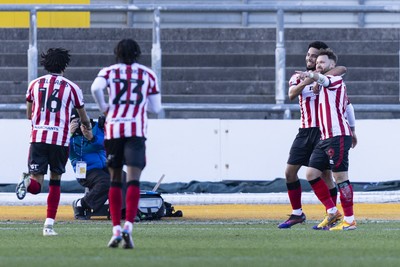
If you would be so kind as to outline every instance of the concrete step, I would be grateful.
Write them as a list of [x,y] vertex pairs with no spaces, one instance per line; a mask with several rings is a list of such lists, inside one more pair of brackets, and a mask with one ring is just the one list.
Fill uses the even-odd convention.
[[[243,54],[241,53],[260,55],[260,54],[273,55],[275,54],[276,45],[274,40],[265,41],[263,40],[248,40],[226,41],[222,40],[204,41],[162,41],[161,48],[163,53],[174,54]],[[377,41],[351,41],[333,41],[329,42],[329,46],[339,55],[398,55],[399,47],[399,40]],[[99,53],[104,53],[111,54],[118,41],[114,40],[92,40],[88,41],[70,40],[44,40],[38,39],[38,51],[40,52],[52,47],[62,47],[71,51],[71,53],[88,53],[92,54]],[[3,40],[0,49],[0,53],[26,53],[29,47],[28,40],[24,41],[16,40]],[[285,46],[287,55],[305,55],[309,41],[290,41],[286,40]],[[147,40],[139,42],[142,52],[151,54],[152,40]]]
[[[275,50],[276,30],[271,28],[266,29],[258,28],[251,28],[201,29],[190,28],[186,29],[161,29],[161,47],[164,51],[178,53],[212,53],[216,54],[237,53],[244,52],[258,54],[274,54]],[[399,29],[393,28],[381,29],[325,29],[316,34],[314,29],[301,29],[302,34],[298,34],[299,29],[287,28],[285,32],[285,41],[286,53],[304,55],[310,40],[323,40],[340,55],[353,54],[398,54],[399,42]],[[110,53],[119,40],[128,36],[137,40],[145,52],[151,47],[152,37],[152,29],[104,28],[85,29],[38,29],[38,41],[39,51],[51,46],[59,46],[66,47],[75,53],[80,52],[85,53],[95,50]],[[0,52],[25,52],[28,48],[29,29],[0,29],[0,37],[3,42]],[[72,41],[78,44],[71,44]]]
[[275,95],[275,81],[192,81],[188,82],[184,81],[167,81],[163,83],[162,93],[166,95],[172,94],[179,95],[201,95],[199,94],[208,95],[224,95],[228,94],[243,95],[251,94],[258,95]]
[[[162,63],[163,67],[245,67],[275,67],[275,55],[267,54],[196,54],[164,54],[162,56]],[[338,65],[345,66],[348,68],[357,67],[390,67],[397,68],[399,65],[399,57],[394,55],[339,55]],[[292,67],[298,69],[304,69],[305,65],[305,55],[298,55],[286,54],[286,67]]]
[[351,103],[358,104],[399,104],[399,96],[398,94],[394,95],[382,95],[374,94],[372,95],[349,95],[349,100],[350,98]]
[[[129,37],[139,41],[146,40],[152,40],[152,29],[142,29],[120,28],[37,28],[37,39],[40,40],[79,40],[77,41],[86,40],[118,40]],[[24,41],[29,39],[29,28],[0,28],[0,36],[1,40],[20,40]]]
[[[250,80],[259,81],[275,81],[275,67],[260,67],[256,68],[246,67],[227,67],[223,68],[211,67],[205,67],[201,68],[195,67],[178,68],[174,67],[165,67],[162,72],[162,80],[165,81],[246,81]],[[367,76],[369,81],[399,81],[399,73],[398,68],[367,68],[355,67],[348,70],[345,77],[345,81],[358,81],[365,80]],[[95,67],[77,68],[71,67],[66,70],[65,76],[72,80],[91,80],[95,78],[100,68]],[[12,80],[16,77],[20,78],[25,76],[27,72],[25,68],[14,68],[14,76],[9,69],[0,68],[0,75],[4,75],[2,80]],[[286,68],[286,74],[287,80],[299,68]],[[39,71],[39,75],[45,74],[44,71]]]
[[[285,31],[285,40],[301,41],[305,42],[305,40],[320,40],[328,43],[329,44],[333,41],[339,42],[338,40],[346,41],[350,40],[355,41],[388,41],[399,40],[400,32],[398,28],[326,28],[322,30],[317,30],[318,32],[316,34],[316,30],[311,28],[286,28]],[[301,34],[298,32],[301,31]]]
[[[260,95],[269,94],[275,94],[275,80],[259,80],[255,79],[247,80],[214,80],[190,80],[182,78],[181,80],[168,80],[164,72],[162,87],[162,91],[164,95],[172,94],[179,95],[201,95],[248,94],[256,94]],[[389,81],[349,81],[345,75],[345,79],[349,96],[360,95],[366,96],[375,95],[382,95],[395,96],[399,94],[399,84],[396,79]],[[13,81],[0,81],[0,90],[1,94],[25,94],[28,84],[25,78],[21,79],[21,75],[25,77],[27,73],[25,69],[18,69],[19,77],[6,77],[11,74],[5,69],[0,69],[0,75],[3,75],[3,78],[16,79]],[[90,93],[90,88],[94,78],[98,71],[94,69],[95,75],[90,76],[91,80],[71,79],[81,87],[84,92]],[[376,76],[384,75],[384,71],[380,71]],[[68,72],[67,77],[69,78],[72,73]],[[85,75],[85,78],[90,77]]]
[[26,102],[25,98],[25,94],[21,95],[23,94],[15,95],[11,94],[9,95],[5,95],[1,94],[0,97],[0,103],[5,104],[25,104]]
[[[244,67],[227,67],[223,68],[209,67],[200,68],[194,67],[178,68],[173,67],[169,68],[164,68],[162,72],[162,80],[165,81],[247,81],[251,80],[256,81],[275,81],[275,67],[260,67],[256,68]],[[345,81],[358,81],[365,80],[365,76],[371,81],[399,81],[399,75],[398,68],[364,68],[356,67],[349,69],[345,77]],[[97,75],[100,69],[97,67],[92,67],[80,68],[70,67],[65,71],[65,76],[73,81],[78,80],[93,80]],[[4,81],[23,80],[27,77],[27,68],[0,68],[0,76]],[[286,75],[288,80],[297,68],[286,68]],[[39,70],[39,75],[43,75],[45,70]]]
[[[235,67],[275,67],[275,55],[236,54],[172,54],[162,53],[162,66],[165,67]],[[339,60],[338,65],[345,66],[351,70],[352,67],[399,67],[399,57],[391,55],[339,55]],[[115,61],[115,56],[112,54],[77,54],[72,53],[70,67],[99,67],[99,68],[113,64]],[[4,53],[0,55],[0,66],[7,67],[27,67],[27,57],[26,53]],[[305,55],[286,55],[286,66],[300,69],[304,68]],[[140,58],[140,63],[151,67],[151,54],[143,54]]]
[[[176,95],[201,95],[199,94],[208,95],[218,95],[233,94],[244,95],[248,94],[261,95],[275,95],[275,81],[227,81],[207,82],[197,81],[189,82],[169,81],[164,83],[162,89],[163,95],[175,94]],[[399,95],[399,86],[397,81],[390,82],[345,82],[348,90],[348,95],[352,97],[356,95],[360,95],[366,97],[374,95],[386,95],[391,97],[395,97]]]
[[[61,47],[71,51],[71,53],[92,53],[90,54],[101,53],[112,54],[117,41],[113,40],[89,40],[85,41],[73,40],[42,40],[38,39],[37,46],[39,56],[41,52],[45,52],[48,48]],[[16,41],[12,40],[10,41],[3,41],[0,49],[0,53],[26,53],[29,47],[28,40],[24,41]],[[141,42],[140,45],[143,53],[151,53],[151,40],[146,42]]]
[[[383,41],[398,40],[400,35],[399,28],[326,28],[322,31],[316,33],[315,29],[307,28],[285,28],[285,41],[323,40],[329,43],[333,41],[342,40],[373,41]],[[161,30],[161,40],[174,40],[178,41],[191,40],[226,40],[230,41],[243,40],[276,40],[276,29],[272,28],[166,28]],[[152,40],[152,30],[140,28],[109,28],[39,28],[37,31],[38,39],[49,40],[59,39],[60,40],[72,39],[79,40],[102,40],[106,39],[113,40],[129,37],[139,40]],[[0,40],[24,40],[29,38],[29,29],[21,28],[0,28]]]
[[[245,81],[249,80],[262,81],[275,81],[275,67],[250,67],[234,66],[232,67],[187,67],[183,68],[177,67],[165,67],[162,71],[162,81]],[[345,81],[363,81],[367,76],[369,81],[399,81],[399,72],[397,67],[350,67],[344,77]],[[73,81],[78,80],[84,81],[87,80],[92,81],[97,75],[102,67],[68,67],[64,75]],[[27,78],[27,67],[0,67],[0,81],[21,81]],[[294,67],[286,67],[286,79],[290,79],[293,73],[300,68]],[[46,73],[43,69],[38,68],[38,75],[42,75]]]
[[275,103],[275,95],[164,95],[163,98],[163,102],[168,103],[217,103],[226,104],[224,103],[236,104],[245,103],[250,104]]
[[[255,40],[228,42],[218,40],[216,41],[186,41],[182,42],[172,41],[168,42],[168,41],[163,42],[161,48],[163,52],[167,53],[190,54],[240,54],[246,51],[246,53],[257,54],[274,54],[275,48],[275,42],[269,41],[268,42]],[[58,47],[62,47],[71,51],[71,53],[112,53],[117,43],[115,40],[92,40],[88,41],[66,40],[42,40],[38,40],[37,48],[39,52],[45,51],[49,48]],[[29,47],[28,41],[3,41],[0,49],[0,53],[26,53]],[[139,44],[143,53],[151,54],[152,40],[139,42]]]
[[[275,40],[275,29],[269,28],[261,29],[263,28],[224,28],[220,29],[216,28],[178,28],[174,29],[161,29],[161,40],[172,40],[176,41],[195,40],[228,40],[230,41],[256,39],[261,40]],[[44,40],[66,40],[70,39],[81,40],[118,40],[129,37],[139,41],[146,40],[152,40],[152,29],[110,28],[62,28],[58,29],[50,28],[39,28],[37,31],[37,38]],[[28,40],[29,36],[29,29],[22,29],[0,28],[0,38],[3,40]]]
[[[173,81],[163,80],[162,89],[163,94],[241,94],[246,93],[255,94],[274,94],[275,88],[275,80],[265,81],[248,80],[240,81],[235,80],[229,81],[184,81]],[[378,94],[397,95],[399,92],[399,81],[349,81],[345,79],[349,96],[350,95],[365,95]],[[24,94],[27,88],[28,83],[24,80],[20,81],[16,80],[17,81],[0,81],[0,92],[3,94]],[[90,88],[93,80],[73,80],[83,89]]]
[[[190,28],[188,29],[161,29],[162,66],[163,64],[162,81],[163,103],[275,103],[275,64],[276,32],[275,28],[214,28],[208,29]],[[339,65],[347,66],[348,71],[344,78],[347,84],[349,97],[353,104],[399,104],[399,49],[400,29],[328,29],[316,33],[314,29],[303,29],[287,28],[285,32],[286,64],[286,79],[288,80],[295,70],[304,70],[305,53],[310,40],[324,40],[339,55]],[[128,36],[137,40],[142,48],[143,56],[140,63],[151,66],[152,29],[103,28],[87,29],[38,29],[38,54],[50,47],[64,47],[71,50],[72,60],[65,76],[77,83],[82,89],[87,103],[94,103],[90,91],[90,85],[100,69],[114,62],[113,49],[119,40]],[[24,103],[27,86],[27,57],[29,29],[14,29],[2,28],[0,32],[2,43],[0,47],[0,103]],[[210,112],[168,111],[167,117],[172,118],[268,119],[281,118],[283,114],[263,112]],[[358,119],[389,118],[400,118],[400,114],[389,112],[383,113],[363,112],[355,114]],[[25,112],[0,112],[0,118],[25,118]],[[39,66],[39,76],[46,72]],[[294,112],[293,117],[299,117],[299,113]],[[97,116],[99,112],[93,112],[93,116]],[[286,103],[298,103],[291,100]]]

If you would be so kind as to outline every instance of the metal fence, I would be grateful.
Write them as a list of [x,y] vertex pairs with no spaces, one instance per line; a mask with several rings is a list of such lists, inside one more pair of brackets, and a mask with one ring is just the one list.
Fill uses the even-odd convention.
[[[99,4],[95,5],[0,5],[0,11],[26,11],[30,12],[29,46],[28,51],[28,81],[36,78],[38,73],[37,64],[38,60],[37,37],[37,12],[50,11],[54,12],[61,11],[87,11],[94,12],[98,11],[113,12],[153,12],[153,38],[151,55],[152,63],[152,68],[159,77],[160,85],[162,80],[161,73],[161,29],[160,25],[161,21],[160,17],[163,13],[174,12],[276,12],[277,17],[276,28],[276,37],[275,60],[276,64],[275,75],[275,99],[276,105],[241,105],[239,104],[223,105],[209,104],[211,105],[181,104],[170,104],[164,105],[166,110],[178,110],[182,109],[191,110],[196,110],[204,108],[245,111],[256,108],[266,111],[274,111],[283,109],[290,113],[293,108],[292,104],[284,104],[286,93],[286,83],[285,70],[286,66],[285,33],[285,22],[284,24],[285,13],[302,12],[324,12],[355,13],[400,13],[400,5],[348,5],[344,6],[336,5],[303,5],[249,4],[227,5],[215,4],[217,5],[164,5],[142,4],[135,5],[131,4],[121,5],[116,5]],[[400,105],[386,105],[379,107],[375,105],[364,105],[362,109],[360,104],[355,106],[356,111],[400,111]],[[0,108],[8,110],[10,108],[3,104]],[[17,104],[13,109],[19,109]]]

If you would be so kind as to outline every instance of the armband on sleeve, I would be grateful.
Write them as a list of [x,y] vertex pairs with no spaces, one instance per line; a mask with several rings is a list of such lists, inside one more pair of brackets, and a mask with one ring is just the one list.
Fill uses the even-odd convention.
[[318,74],[318,78],[317,83],[323,85],[325,87],[329,86],[330,82],[328,78],[325,76],[321,74]]

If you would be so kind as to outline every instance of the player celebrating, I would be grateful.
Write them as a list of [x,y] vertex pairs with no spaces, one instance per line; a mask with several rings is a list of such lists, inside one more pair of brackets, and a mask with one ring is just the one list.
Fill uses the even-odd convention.
[[[319,112],[318,119],[321,132],[321,140],[315,148],[310,158],[309,166],[307,169],[306,176],[314,191],[319,200],[323,203],[327,211],[326,217],[318,226],[325,229],[334,230],[352,230],[356,229],[356,222],[354,218],[353,207],[353,190],[348,177],[348,152],[350,148],[355,146],[352,138],[354,129],[351,128],[346,118],[346,107],[348,102],[346,86],[341,76],[324,75],[336,65],[337,57],[332,50],[327,49],[321,51],[318,56],[316,63],[316,72],[298,72],[301,79],[305,78],[309,78],[317,82],[321,85],[314,91],[319,94],[319,99],[318,106]],[[329,191],[326,185],[321,179],[322,170],[332,168],[333,175],[338,185],[341,203],[344,213],[344,219],[334,227],[334,224],[342,219],[341,213],[337,210],[336,205],[329,196]]]
[[69,51],[62,48],[49,48],[47,52],[41,54],[41,63],[49,73],[30,82],[26,95],[27,114],[27,118],[31,120],[32,128],[30,140],[30,146],[28,158],[28,167],[30,175],[24,173],[22,179],[17,185],[16,192],[18,198],[23,199],[28,191],[33,194],[39,194],[44,180],[44,176],[47,172],[48,166],[50,166],[50,171],[49,192],[47,200],[47,217],[44,224],[43,233],[44,236],[53,236],[58,234],[53,229],[60,198],[60,182],[62,174],[65,172],[65,166],[68,159],[70,114],[73,107],[77,109],[82,122],[82,130],[91,129],[90,123],[85,110],[82,91],[75,83],[63,77],[64,71],[68,65],[70,60]]
[[[316,83],[310,79],[301,80],[296,72],[291,78],[289,82],[290,87],[288,93],[290,101],[298,96],[301,116],[301,124],[298,132],[290,150],[287,166],[285,171],[286,183],[289,198],[292,208],[292,213],[288,219],[278,225],[278,228],[289,228],[296,224],[305,222],[307,216],[303,213],[301,200],[302,188],[298,176],[298,172],[301,166],[308,166],[310,156],[314,148],[320,139],[320,133],[318,121],[318,111],[317,107],[318,101],[318,95],[314,94],[313,89]],[[316,60],[319,50],[328,48],[326,43],[319,41],[315,41],[309,44],[306,58],[306,67],[307,71],[314,71],[316,66]],[[336,203],[337,195],[337,189],[332,177],[330,170],[326,170],[322,173],[321,177],[325,182],[330,190],[331,199]],[[328,72],[335,75],[341,75],[346,72],[346,68],[339,66]],[[349,104],[347,112],[352,125],[355,123],[354,116],[354,108]]]
[[[145,149],[147,122],[147,111],[158,113],[161,109],[161,95],[157,83],[157,77],[151,69],[136,62],[141,53],[139,45],[133,39],[123,39],[117,45],[114,51],[118,63],[105,68],[99,72],[91,87],[93,96],[101,111],[106,114],[105,137],[105,145],[107,156],[107,165],[109,169],[111,180],[109,195],[110,212],[113,226],[113,235],[107,246],[114,248],[123,240],[123,248],[128,249],[133,248],[132,231],[134,220],[137,212],[140,195],[140,175],[146,164]],[[126,220],[122,230],[121,225],[122,187],[122,166],[127,165]],[[108,104],[105,103],[103,90],[108,87],[109,98]]]

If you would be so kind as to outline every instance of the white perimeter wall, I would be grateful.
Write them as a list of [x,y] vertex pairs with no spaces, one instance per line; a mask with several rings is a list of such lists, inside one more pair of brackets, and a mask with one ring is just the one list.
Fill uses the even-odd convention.
[[[147,166],[142,175],[142,181],[157,182],[161,175],[166,174],[162,183],[200,181],[245,180],[271,180],[284,177],[284,172],[290,146],[298,130],[298,120],[232,120],[203,119],[175,120],[150,120],[148,129],[147,154]],[[396,180],[400,180],[398,169],[398,151],[400,147],[400,120],[359,120],[356,127],[359,143],[356,148],[350,150],[350,167],[349,172],[351,181],[364,182],[374,182]],[[0,120],[1,137],[0,142],[0,160],[1,164],[0,183],[17,183],[22,172],[27,170],[26,164],[29,145],[30,124],[29,120]],[[63,176],[63,180],[74,180],[74,174],[68,161],[67,171]],[[299,178],[305,178],[305,168],[301,168]]]

